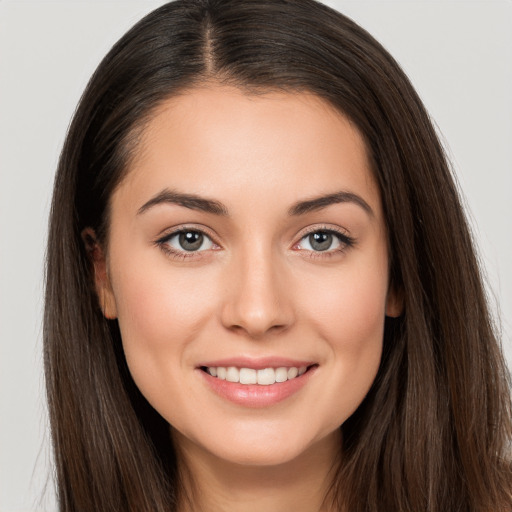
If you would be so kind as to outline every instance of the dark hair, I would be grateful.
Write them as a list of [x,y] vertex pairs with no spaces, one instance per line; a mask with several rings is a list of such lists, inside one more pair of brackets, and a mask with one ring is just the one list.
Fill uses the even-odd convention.
[[109,199],[126,171],[142,130],[156,108],[166,99],[199,84],[213,82],[234,85],[252,94],[274,90],[312,92],[333,105],[357,126],[366,143],[381,194],[389,238],[392,286],[403,296],[404,312],[399,319],[386,319],[383,358],[374,386],[356,412],[343,425],[343,456],[330,491],[339,510],[408,512],[503,511],[512,508],[511,411],[508,375],[489,314],[471,238],[443,149],[422,103],[398,64],[369,34],[345,16],[313,0],[179,0],[160,7],[136,24],[108,53],[89,82],[70,127],[57,170],[49,230],[44,328],[46,379],[60,511],[168,511],[175,506],[179,490],[176,458],[165,421],[146,401],[133,382],[125,362],[117,322],[105,319],[98,305],[90,262],[80,234],[86,226],[94,229],[103,245],[108,243]]

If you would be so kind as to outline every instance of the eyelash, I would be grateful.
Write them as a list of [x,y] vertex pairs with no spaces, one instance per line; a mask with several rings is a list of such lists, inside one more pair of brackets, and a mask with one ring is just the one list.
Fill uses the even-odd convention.
[[214,245],[219,246],[214,240],[212,236],[203,229],[195,227],[180,226],[180,227],[166,234],[155,241],[155,244],[166,254],[173,259],[178,260],[187,260],[191,258],[197,258],[198,254],[206,251],[180,251],[173,248],[169,245],[170,239],[185,233],[198,233],[209,239]]
[[[336,249],[332,250],[319,251],[300,249],[299,250],[307,252],[309,258],[329,258],[342,253],[353,247],[356,243],[356,239],[339,230],[329,227],[317,227],[308,230],[302,235],[300,239],[293,247],[298,246],[302,240],[315,233],[321,233],[333,235],[337,238],[340,243],[340,247]],[[198,254],[206,251],[181,251],[170,247],[169,242],[171,239],[185,233],[198,233],[209,239],[214,246],[220,246],[215,241],[212,236],[202,229],[194,227],[188,227],[184,226],[164,235],[154,242],[162,251],[173,259],[180,260],[187,260],[191,258],[197,258]]]
[[316,251],[306,250],[308,253],[308,257],[313,258],[329,258],[343,253],[356,245],[356,239],[339,230],[332,227],[322,226],[316,226],[306,231],[301,237],[298,243],[294,244],[294,247],[298,245],[303,240],[312,234],[317,233],[321,233],[333,235],[337,238],[340,243],[340,247],[334,250]]

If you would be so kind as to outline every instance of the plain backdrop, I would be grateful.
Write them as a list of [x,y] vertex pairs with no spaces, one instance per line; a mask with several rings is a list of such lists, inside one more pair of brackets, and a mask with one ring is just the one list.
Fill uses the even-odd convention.
[[[57,510],[51,481],[51,463],[42,374],[41,317],[46,226],[54,172],[69,121],[86,82],[101,59],[117,39],[142,16],[164,1],[46,1],[0,1],[0,512],[39,511],[53,512]],[[489,289],[495,313],[501,317],[504,345],[508,360],[512,361],[512,8],[512,0],[339,1],[326,2],[354,19],[380,40],[405,69],[433,117],[453,163],[488,277]]]

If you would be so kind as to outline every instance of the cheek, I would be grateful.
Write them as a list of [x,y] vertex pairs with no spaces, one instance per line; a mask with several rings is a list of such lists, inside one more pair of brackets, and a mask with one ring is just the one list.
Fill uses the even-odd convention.
[[354,281],[346,280],[330,293],[325,295],[322,301],[311,306],[310,311],[316,311],[316,327],[328,343],[336,361],[345,367],[345,374],[368,368],[371,373],[380,360],[385,312],[386,288],[382,286],[380,278],[374,279],[366,274],[365,279]]
[[167,346],[171,340],[186,340],[180,335],[187,332],[205,315],[205,311],[212,302],[208,296],[208,291],[201,287],[201,283],[209,280],[208,276],[203,275],[199,272],[186,272],[173,270],[165,259],[159,257],[157,263],[152,259],[145,263],[138,260],[123,262],[123,267],[118,267],[117,278],[114,284],[114,292],[120,325],[127,337],[156,348],[162,343]]
[[197,333],[209,319],[213,302],[205,293],[197,293],[199,283],[195,280],[192,282],[180,273],[170,272],[168,265],[144,265],[125,264],[123,268],[118,270],[118,286],[114,286],[119,324],[125,356],[131,375],[142,393],[152,402],[160,400],[163,390],[178,389],[172,384],[179,384],[176,376],[179,369],[184,367],[187,360],[187,350]]
[[303,312],[307,317],[316,332],[320,335],[319,346],[328,346],[328,354],[326,358],[327,379],[322,396],[317,403],[318,414],[326,410],[332,411],[329,427],[334,428],[342,423],[354,412],[364,399],[375,379],[381,359],[387,289],[387,271],[384,258],[383,264],[361,266],[361,270],[346,272],[341,267],[332,274],[327,286],[320,281],[306,283],[305,287],[310,293],[304,293]]
[[301,307],[303,311],[312,321],[330,342],[334,349],[342,348],[351,349],[357,352],[363,350],[367,343],[372,343],[376,340],[382,341],[382,332],[385,315],[387,290],[387,269],[383,264],[376,267],[345,271],[344,267],[330,273],[329,280],[313,280],[304,283],[304,292],[300,294],[303,299]]

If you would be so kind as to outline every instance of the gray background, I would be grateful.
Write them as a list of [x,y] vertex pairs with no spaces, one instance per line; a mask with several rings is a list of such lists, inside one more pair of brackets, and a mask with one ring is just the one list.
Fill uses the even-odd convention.
[[[47,219],[53,176],[65,132],[76,104],[87,80],[100,60],[116,40],[143,15],[164,2],[160,1],[44,1],[0,1],[0,512],[56,511],[51,481],[51,466],[41,367],[41,338],[42,278]],[[353,18],[380,40],[402,65],[420,94],[435,121],[455,168],[488,277],[490,296],[496,316],[500,316],[507,359],[512,361],[512,30],[512,2],[495,0],[339,1],[325,2]],[[48,479],[47,493],[42,496]]]

